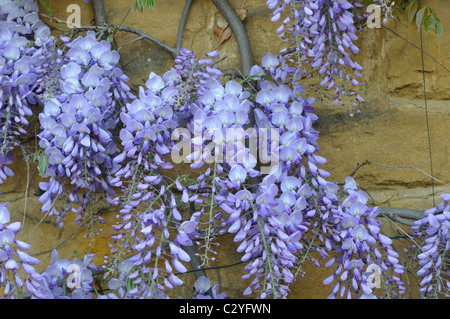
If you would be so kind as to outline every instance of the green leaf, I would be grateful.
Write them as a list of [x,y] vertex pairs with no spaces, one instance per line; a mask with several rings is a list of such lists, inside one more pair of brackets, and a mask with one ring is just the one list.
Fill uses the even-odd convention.
[[47,155],[43,152],[39,154],[39,159],[38,166],[39,172],[41,176],[44,176],[48,168],[49,164],[49,159]]
[[135,11],[138,10],[142,13],[145,8],[153,9],[155,5],[155,1],[153,0],[135,0],[134,4],[133,2],[132,8],[133,12],[137,12]]
[[440,19],[436,19],[435,29],[438,36],[440,36],[442,34],[443,30],[443,28],[442,23],[438,20]]
[[418,10],[418,5],[416,1],[409,3],[405,10],[405,12],[408,23],[412,23],[416,14]]
[[34,153],[33,160],[33,161],[37,161],[40,155],[43,151],[42,150],[38,150]]
[[113,34],[109,34],[107,38],[107,41],[112,43],[114,38]]
[[424,16],[426,7],[421,8],[417,13],[416,18],[416,24],[419,29],[422,27],[422,23]]
[[426,16],[423,21],[423,24],[425,32],[427,33],[434,29],[436,20],[434,14],[429,14],[431,15]]

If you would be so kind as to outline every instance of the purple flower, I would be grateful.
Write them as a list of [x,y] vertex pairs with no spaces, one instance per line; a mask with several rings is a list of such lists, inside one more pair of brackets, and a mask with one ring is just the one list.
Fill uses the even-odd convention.
[[[117,52],[112,52],[108,41],[97,41],[94,32],[88,32],[86,36],[64,43],[68,48],[66,55],[58,57],[59,68],[54,68],[58,74],[48,74],[59,81],[59,86],[54,83],[43,83],[43,89],[50,91],[43,96],[44,110],[39,116],[43,131],[39,135],[49,164],[43,177],[50,177],[49,183],[42,183],[41,188],[44,192],[40,200],[44,203],[42,210],[51,216],[55,215],[61,227],[69,210],[78,213],[77,222],[81,222],[85,211],[92,201],[96,191],[103,190],[108,201],[113,201],[111,197],[115,192],[108,184],[109,176],[119,168],[112,160],[117,151],[111,131],[118,122],[118,117],[115,111],[116,103],[124,103],[134,98],[126,84],[127,78],[113,66],[118,62]],[[59,210],[53,203],[61,194],[68,204]],[[74,188],[63,194],[62,185],[69,180]],[[88,190],[81,200],[78,194],[80,189]],[[90,62],[90,68],[85,67]],[[63,54],[60,49],[58,54]]]
[[226,294],[222,292],[218,294],[217,291],[218,290],[220,285],[216,284],[211,290],[211,284],[209,279],[205,276],[199,276],[194,284],[194,288],[196,293],[196,299],[225,299],[227,298]]
[[[417,275],[422,277],[419,292],[425,298],[438,298],[441,294],[447,297],[449,296],[444,287],[449,287],[449,279],[441,275],[449,272],[448,265],[445,261],[450,245],[449,229],[450,229],[450,194],[442,194],[441,198],[443,202],[432,208],[425,211],[422,219],[416,221],[411,228],[416,235],[426,235],[422,245],[415,249],[419,249],[417,255],[419,267]],[[390,258],[395,261],[397,256],[395,254]]]
[[267,70],[273,69],[279,65],[279,61],[277,57],[272,54],[268,53],[263,57],[261,62],[262,67],[266,69]]
[[229,178],[232,184],[236,186],[238,186],[246,180],[247,176],[247,172],[242,166],[238,165],[234,165],[231,169],[230,171]]
[[[27,287],[36,284],[36,280],[40,280],[40,275],[35,272],[34,266],[38,264],[39,260],[25,253],[24,250],[30,249],[31,245],[17,239],[16,238],[21,227],[21,223],[17,222],[9,224],[10,220],[10,214],[6,204],[0,204],[0,272],[3,274],[0,278],[0,287],[4,287],[3,296],[5,298],[17,298],[20,296],[24,282]],[[26,275],[22,277],[23,275],[18,273],[21,266]]]
[[[300,65],[299,72],[309,64],[311,69],[310,74],[320,76],[321,80],[320,85],[327,90],[334,90],[333,100],[337,103],[343,104],[341,95],[354,98],[355,102],[350,105],[350,113],[353,107],[363,100],[361,96],[349,88],[349,82],[354,86],[362,85],[353,76],[361,77],[360,71],[362,68],[357,62],[353,61],[350,54],[357,54],[359,50],[353,42],[357,40],[356,31],[356,25],[364,18],[353,9],[360,4],[346,1],[335,2],[328,0],[323,1],[309,1],[298,3],[294,1],[286,1],[282,4],[277,1],[268,1],[267,5],[273,12],[272,21],[278,21],[286,9],[292,13],[284,20],[278,29],[279,37],[284,39],[283,42],[289,42],[295,48],[295,52],[287,54],[284,58],[293,58]],[[274,57],[270,56],[266,60],[272,61]],[[266,69],[270,63],[265,61]]]

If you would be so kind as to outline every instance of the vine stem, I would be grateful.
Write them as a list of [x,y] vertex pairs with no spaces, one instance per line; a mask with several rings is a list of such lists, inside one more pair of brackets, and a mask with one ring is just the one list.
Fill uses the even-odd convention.
[[[125,248],[129,243],[132,237],[133,236],[129,236],[119,252],[119,253],[115,260],[119,260],[124,252]],[[147,210],[153,207],[154,204],[161,198],[164,193],[163,194],[159,193],[153,200],[148,207]],[[136,231],[141,225],[141,223],[145,215],[144,213],[134,227],[133,231],[136,232]],[[166,187],[165,191],[167,191],[175,185],[174,182]],[[112,266],[109,271],[105,274],[109,276],[109,274],[113,268]],[[170,212],[168,219],[168,220],[171,218],[172,212]],[[164,236],[164,230],[161,235],[162,236]],[[161,245],[161,242],[158,244]]]
[[106,16],[104,7],[103,0],[92,0],[92,5],[94,12],[94,18],[97,26],[103,26],[107,24]]
[[433,206],[436,206],[435,201],[434,177],[433,170],[432,154],[430,128],[428,114],[427,96],[426,85],[426,80],[424,63],[423,42],[422,27],[420,27],[420,36],[421,56],[422,72],[423,82],[423,86],[424,102],[426,118],[427,135],[428,139],[429,157],[430,166],[431,180],[432,191],[433,199]]
[[267,242],[267,240],[264,234],[263,227],[259,218],[258,217],[257,221],[261,236],[263,243],[264,248],[266,252],[267,264],[267,265],[270,275],[271,286],[273,298],[276,299],[276,284],[274,283],[274,279],[273,266],[270,258],[271,254],[271,252]]
[[[148,40],[158,45],[172,54],[175,52],[175,49],[171,47],[164,42],[138,29],[128,26],[121,26],[118,31],[123,31],[136,34],[140,36],[144,39]],[[91,30],[96,31],[108,31],[114,27],[106,26],[80,26],[79,28],[73,29],[78,32],[89,31]],[[66,24],[66,21],[50,16],[41,13],[41,16],[51,19],[55,21],[60,24]],[[73,32],[72,30],[68,32]]]
[[[276,289],[277,285],[274,281],[274,279],[273,266],[270,258],[271,256],[271,251],[264,233],[263,227],[261,223],[260,218],[257,218],[257,221],[261,236],[263,243],[264,249],[266,252],[266,258],[267,264],[266,264],[268,268],[270,276],[271,286],[273,298],[276,299]],[[250,201],[251,206],[253,211],[257,212],[255,207],[253,201]],[[266,278],[264,278],[264,282],[266,282]]]
[[205,242],[205,254],[202,262],[202,266],[204,266],[207,262],[207,252],[210,245],[211,229],[212,229],[211,224],[211,222],[213,218],[213,212],[215,197],[213,192],[215,191],[215,182],[217,174],[217,157],[215,157],[214,168],[213,178],[212,185],[211,197],[210,201],[209,220],[207,234]]

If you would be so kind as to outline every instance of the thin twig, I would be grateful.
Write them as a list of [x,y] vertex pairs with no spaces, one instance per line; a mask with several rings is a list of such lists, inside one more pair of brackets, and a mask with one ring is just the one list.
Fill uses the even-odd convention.
[[[174,54],[175,50],[176,49],[171,47],[164,42],[138,29],[128,26],[120,26],[117,30],[136,34],[143,38],[148,40],[158,45],[169,52],[169,53]],[[75,31],[79,32],[88,31],[107,31],[109,34],[115,26],[81,26],[78,28],[73,29],[66,32],[71,32]],[[44,14],[40,14],[44,17],[55,20],[58,23],[62,24],[66,24],[66,21],[53,17]]]
[[217,64],[223,61],[228,57],[226,56],[224,56],[218,59],[219,60],[214,61],[213,65]]
[[117,52],[120,52],[123,48],[124,47],[140,40],[144,39],[143,37],[139,36],[139,37],[129,41],[126,43],[121,45],[117,50]]
[[49,249],[40,252],[34,253],[30,253],[31,256],[35,256],[44,254],[52,251],[65,243],[73,236],[83,227],[86,225],[82,224],[72,233],[66,238],[62,241],[53,247]]
[[399,37],[411,45],[418,49],[424,54],[428,56],[438,64],[444,69],[448,72],[450,73],[450,70],[444,66],[444,65],[431,55],[422,49],[418,46],[414,44],[407,39],[396,32],[389,28],[384,25],[381,26],[395,35]]
[[421,246],[417,244],[417,243],[413,238],[413,237],[406,232],[400,227],[390,218],[385,216],[390,222],[394,224],[394,226],[398,228],[400,231],[400,232],[404,233],[405,236],[409,239],[418,247],[419,247]]
[[54,207],[60,195],[58,194],[57,194],[51,206],[48,211],[47,211],[39,222],[34,228],[37,228],[44,220]]
[[151,36],[140,30],[129,26],[121,26],[118,31],[123,31],[136,34],[143,38],[155,43],[173,55],[175,52],[175,48],[172,47],[168,45],[164,42]]
[[432,176],[431,180],[432,188],[433,202],[433,206],[435,206],[435,197],[434,184],[433,175],[434,177],[433,170],[432,157],[431,142],[430,131],[428,115],[427,94],[426,93],[426,80],[424,64],[423,38],[422,33],[422,26],[420,29],[421,57],[422,69],[423,83],[424,99],[426,118],[427,131],[428,141],[429,152],[430,168],[431,176]]
[[354,175],[359,169],[360,168],[368,163],[364,162],[362,163],[357,163],[356,167],[355,168],[349,176],[351,177],[355,176]]
[[380,164],[376,162],[368,160],[367,163],[370,164],[374,164],[378,165],[382,167],[389,168],[409,168],[414,169],[433,179],[438,182],[448,187],[450,187],[450,185],[440,180],[421,170],[413,166],[405,165],[393,165],[395,166]]

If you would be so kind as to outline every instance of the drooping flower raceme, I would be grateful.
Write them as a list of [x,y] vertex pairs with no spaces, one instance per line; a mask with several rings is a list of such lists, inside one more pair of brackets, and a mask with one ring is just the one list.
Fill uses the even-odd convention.
[[[254,193],[241,194],[241,190],[236,195],[244,195],[243,200],[236,200],[233,206],[242,211],[240,215],[233,213],[229,219],[234,222],[228,231],[236,233],[235,241],[242,242],[237,251],[244,253],[241,261],[250,261],[244,269],[249,273],[242,278],[255,277],[243,294],[248,295],[257,290],[262,298],[278,298],[287,296],[288,286],[295,279],[296,255],[303,247],[300,241],[303,233],[307,230],[306,215],[308,203],[313,195],[311,187],[302,180],[306,177],[306,167],[303,163],[317,163],[315,157],[317,133],[313,130],[311,125],[316,118],[311,112],[310,104],[314,100],[307,100],[300,96],[304,89],[296,83],[293,90],[286,85],[290,75],[295,70],[287,67],[284,60],[269,54],[263,58],[262,67],[252,67],[252,76],[259,80],[257,84],[258,90],[255,99],[255,115],[257,130],[261,133],[259,137],[264,142],[260,144],[259,154],[262,158],[276,150],[280,153],[271,159],[277,163],[274,170],[264,177]],[[264,133],[275,131],[275,138],[264,138]],[[247,184],[242,181],[239,187]],[[274,80],[266,80],[268,76]]]
[[92,263],[95,256],[91,253],[84,256],[83,260],[76,258],[72,260],[60,259],[57,251],[53,250],[51,254],[51,263],[41,275],[40,279],[27,287],[32,299],[93,299],[93,276],[103,271]]
[[[356,78],[361,76],[362,67],[352,59],[352,55],[358,54],[359,50],[354,43],[358,39],[356,32],[362,17],[357,10],[362,5],[357,1],[346,1],[319,0],[303,1],[289,0],[285,1],[277,0],[268,0],[267,5],[273,12],[272,21],[279,21],[284,10],[289,10],[290,14],[282,21],[282,25],[278,29],[279,37],[283,38],[288,37],[284,40],[289,43],[293,52],[286,55],[287,58],[292,58],[297,64],[298,70],[303,70],[306,76],[318,76],[319,86],[329,90],[334,90],[333,98],[335,103],[349,103],[350,110],[364,99],[352,88],[362,85]],[[306,70],[306,65],[310,65],[310,70]],[[353,101],[349,101],[352,96]]]
[[51,56],[52,41],[49,28],[38,18],[38,5],[31,0],[21,1],[4,0],[0,6],[0,128],[0,184],[9,176],[15,175],[8,165],[12,163],[14,159],[11,152],[15,146],[19,145],[20,135],[24,135],[32,112],[32,105],[36,104],[36,94],[38,87],[37,81],[41,75],[42,70],[49,61]]
[[[258,129],[274,128],[279,132],[278,145],[279,153],[277,170],[265,176],[254,194],[241,189],[246,185],[246,170],[232,168],[229,175],[230,182],[235,188],[235,194],[226,196],[227,200],[235,199],[235,204],[230,205],[230,232],[236,233],[235,241],[242,242],[237,250],[243,253],[242,261],[249,261],[245,269],[249,273],[242,278],[255,277],[244,295],[259,290],[260,297],[287,297],[288,286],[302,271],[302,266],[306,260],[317,262],[308,255],[313,246],[323,258],[328,256],[327,251],[335,250],[343,255],[328,262],[327,266],[338,265],[335,274],[324,282],[330,283],[343,271],[343,285],[338,284],[333,287],[332,298],[339,289],[349,297],[371,296],[371,290],[367,283],[367,275],[362,272],[373,263],[386,274],[382,279],[386,286],[392,286],[387,294],[401,294],[404,290],[402,281],[394,275],[386,275],[389,269],[398,274],[404,272],[398,261],[398,254],[392,249],[390,239],[379,233],[379,222],[375,220],[378,209],[367,206],[367,195],[357,189],[356,184],[350,177],[345,187],[348,197],[341,200],[338,184],[326,181],[330,174],[319,167],[327,161],[316,153],[319,149],[317,144],[318,132],[314,130],[312,125],[317,118],[312,111],[313,99],[304,99],[301,95],[305,90],[297,83],[295,69],[290,69],[283,58],[268,54],[263,59],[262,67],[255,66],[252,70],[252,77],[258,79],[258,91],[255,97],[255,116]],[[318,239],[326,248],[320,248],[313,240]],[[283,82],[292,81],[293,91]],[[262,147],[267,152],[270,146]]]
[[[4,288],[3,293],[3,298],[8,298],[12,299],[24,297],[24,293],[39,281],[41,277],[35,270],[34,266],[39,264],[39,260],[24,252],[30,249],[30,245],[16,238],[20,230],[21,226],[21,222],[14,222],[10,223],[10,214],[6,204],[0,204],[0,287]],[[21,265],[22,270],[19,269]]]
[[372,297],[375,289],[383,287],[384,297],[391,298],[399,297],[405,290],[404,284],[396,274],[403,274],[404,270],[398,259],[399,255],[393,248],[391,239],[380,233],[381,222],[375,219],[379,213],[379,207],[372,208],[367,205],[368,195],[356,188],[356,183],[352,177],[347,177],[344,189],[348,196],[342,202],[342,210],[335,221],[336,225],[332,229],[324,244],[328,250],[334,248],[336,255],[327,262],[326,266],[330,267],[337,263],[338,265],[332,275],[324,280],[324,284],[330,284],[338,278],[337,282],[333,287],[332,292],[329,297],[365,298]]
[[[175,168],[170,161],[171,150],[175,142],[172,138],[172,132],[179,127],[180,120],[188,121],[192,117],[190,109],[198,94],[205,91],[206,80],[214,77],[217,70],[210,66],[206,59],[195,63],[191,51],[184,49],[176,60],[176,66],[161,77],[151,72],[145,89],[141,87],[137,99],[127,104],[120,116],[123,126],[120,135],[123,151],[115,156],[113,161],[118,164],[125,163],[115,174],[110,184],[122,188],[122,194],[113,200],[120,206],[120,220],[113,228],[119,233],[113,237],[115,245],[112,249],[113,253],[111,270],[120,267],[118,263],[124,254],[136,253],[130,260],[138,268],[127,278],[133,282],[133,288],[120,294],[133,298],[142,296],[155,298],[165,296],[163,289],[181,285],[183,281],[174,273],[187,271],[183,263],[190,261],[190,256],[184,251],[183,246],[192,245],[191,235],[195,234],[199,214],[193,214],[184,221],[178,209],[180,202],[175,195],[176,190],[182,193],[181,203],[196,202],[197,198],[188,194],[187,188],[183,186],[184,178],[177,178],[170,182],[162,176],[162,171]],[[174,227],[177,231],[174,236],[168,231]]]
[[[126,83],[128,79],[116,65],[119,60],[119,54],[111,49],[111,44],[107,41],[97,41],[94,32],[88,32],[87,36],[80,37],[67,44],[68,50],[66,54],[61,60],[60,68],[52,76],[59,78],[58,88],[51,95],[47,93],[44,98],[44,108],[39,118],[43,130],[39,135],[40,145],[48,159],[48,167],[44,176],[50,180],[39,184],[44,193],[39,199],[43,203],[42,212],[57,216],[57,221],[62,226],[67,212],[71,210],[78,214],[77,219],[79,223],[85,212],[93,203],[95,192],[103,191],[109,201],[114,192],[109,184],[110,176],[120,167],[111,160],[118,151],[112,132],[118,121],[118,113],[124,106],[126,102],[134,97]],[[57,199],[62,199],[64,204],[59,208],[56,204]],[[64,184],[69,181],[72,187]]]
[[438,298],[440,294],[444,294],[447,299],[449,297],[450,283],[449,279],[450,270],[448,258],[450,247],[450,194],[442,194],[441,198],[443,202],[435,207],[425,211],[423,218],[415,222],[412,228],[417,236],[425,235],[423,244],[416,248],[420,249],[418,256],[417,256],[420,269],[417,271],[417,275],[423,278],[420,283],[420,292],[423,297],[428,298]]

